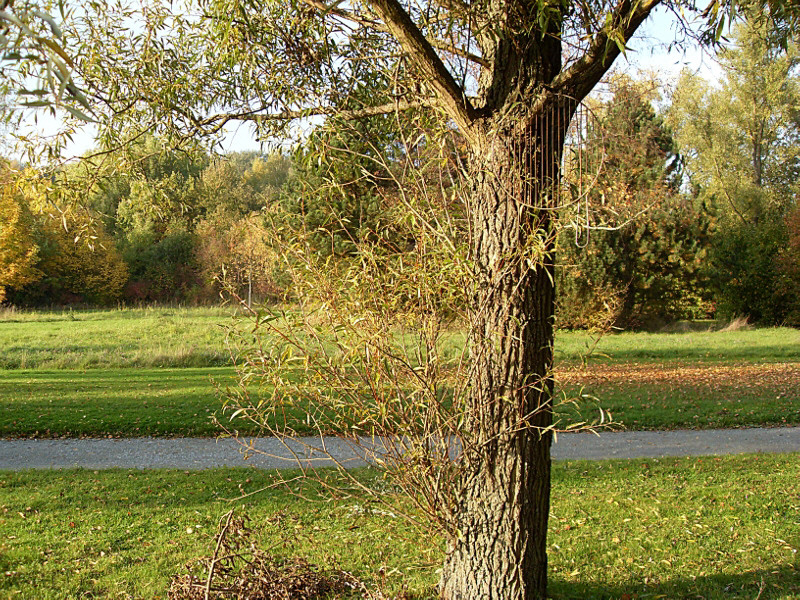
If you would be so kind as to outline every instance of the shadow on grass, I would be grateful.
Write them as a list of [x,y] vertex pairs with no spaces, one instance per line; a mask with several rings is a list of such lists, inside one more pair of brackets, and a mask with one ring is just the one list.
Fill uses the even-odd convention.
[[792,597],[800,597],[800,569],[790,566],[782,566],[769,569],[763,569],[734,574],[701,575],[693,578],[687,577],[676,577],[661,581],[644,583],[645,572],[639,577],[630,579],[626,582],[605,584],[597,583],[567,582],[557,576],[550,577],[549,596],[559,600],[576,600],[580,599],[603,600],[629,600],[651,598],[676,599],[734,599],[741,598],[765,600]]

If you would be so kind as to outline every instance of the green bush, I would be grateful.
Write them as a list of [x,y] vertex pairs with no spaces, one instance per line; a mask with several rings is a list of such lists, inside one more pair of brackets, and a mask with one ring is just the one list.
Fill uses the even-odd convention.
[[728,227],[714,236],[711,253],[710,276],[716,293],[718,314],[723,317],[746,316],[753,322],[767,324],[782,324],[800,314],[800,298],[797,279],[793,280],[789,267],[791,263],[787,250],[789,243],[787,224],[783,220],[775,219],[757,224],[741,222]]
[[620,327],[638,327],[677,319],[705,317],[710,307],[708,291],[703,269],[707,241],[708,220],[685,199],[673,196],[641,217],[617,229],[592,231],[585,246],[576,245],[572,231],[564,231],[561,238],[559,262],[562,267],[559,272],[558,325],[565,328],[589,328],[607,320]]
[[783,282],[787,286],[786,295],[790,300],[786,318],[786,324],[800,328],[800,206],[796,206],[784,220],[788,238],[788,243],[781,249],[778,259],[779,268],[784,275]]
[[126,288],[125,295],[127,300],[139,302],[187,300],[191,297],[198,282],[197,267],[195,259],[195,238],[189,231],[176,227],[170,227],[160,239],[153,231],[135,231],[127,237],[123,247],[123,256],[130,269],[130,282]]

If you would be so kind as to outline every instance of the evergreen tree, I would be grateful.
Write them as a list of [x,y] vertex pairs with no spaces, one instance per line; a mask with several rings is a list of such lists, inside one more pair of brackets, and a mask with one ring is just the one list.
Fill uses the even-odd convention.
[[561,295],[559,301],[559,324],[565,327],[586,327],[609,322],[624,328],[702,314],[704,290],[701,269],[706,255],[707,219],[678,189],[681,174],[680,163],[671,132],[652,104],[658,97],[658,84],[654,81],[634,81],[626,77],[618,77],[611,82],[609,101],[595,103],[585,134],[580,165],[572,165],[576,172],[568,177],[572,186],[587,190],[585,198],[570,208],[567,216],[574,226],[561,234]]

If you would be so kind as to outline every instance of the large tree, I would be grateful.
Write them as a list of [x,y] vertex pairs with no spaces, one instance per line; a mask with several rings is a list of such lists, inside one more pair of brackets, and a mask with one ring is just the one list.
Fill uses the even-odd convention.
[[752,15],[734,29],[733,44],[719,52],[722,79],[716,87],[696,74],[684,71],[676,85],[669,114],[691,182],[704,201],[718,209],[725,223],[757,223],[784,213],[792,206],[797,189],[800,141],[800,118],[797,107],[800,99],[800,79],[798,75],[800,52],[794,42],[782,47],[776,36],[775,23],[760,15]]
[[782,262],[776,258],[788,247],[787,216],[796,205],[800,167],[800,114],[797,109],[800,98],[800,55],[796,43],[784,44],[773,21],[759,14],[749,14],[747,20],[734,29],[731,46],[720,52],[721,80],[716,87],[688,72],[683,73],[676,87],[669,113],[694,192],[715,216],[709,265],[712,284],[716,290],[719,314],[727,316],[747,315],[753,320],[765,323],[782,323],[797,309],[798,301]]
[[[452,505],[447,508],[449,538],[441,584],[443,599],[477,598],[529,599],[546,597],[546,534],[549,509],[553,338],[555,211],[561,158],[572,114],[623,51],[626,43],[661,0],[437,0],[402,3],[397,0],[330,2],[323,0],[198,0],[180,8],[177,3],[144,2],[141,7],[97,1],[83,4],[67,36],[75,54],[79,83],[93,103],[108,148],[132,126],[177,135],[213,134],[232,121],[251,121],[262,139],[291,134],[293,122],[310,125],[321,119],[357,119],[421,109],[461,136],[473,284],[470,294],[471,379],[462,421],[467,443]],[[708,12],[713,24],[720,22],[725,3],[713,3]],[[691,10],[694,3],[673,0],[668,7]]]

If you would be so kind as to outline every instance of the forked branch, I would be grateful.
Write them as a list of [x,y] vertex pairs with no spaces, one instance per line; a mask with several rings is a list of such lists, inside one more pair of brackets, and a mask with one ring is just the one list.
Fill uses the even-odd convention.
[[622,51],[619,44],[611,37],[610,32],[615,31],[621,36],[621,43],[626,43],[661,0],[621,0],[611,15],[611,28],[604,28],[595,35],[583,57],[552,80],[551,89],[557,94],[567,95],[578,101],[583,100],[601,79]]
[[381,18],[416,67],[435,91],[444,108],[464,132],[468,136],[475,115],[475,110],[462,88],[455,80],[428,40],[397,0],[368,0],[370,5]]

